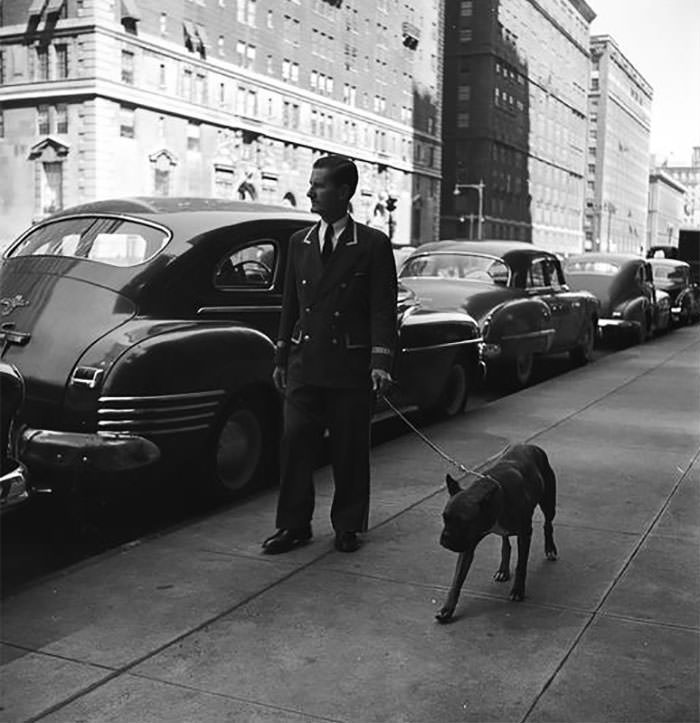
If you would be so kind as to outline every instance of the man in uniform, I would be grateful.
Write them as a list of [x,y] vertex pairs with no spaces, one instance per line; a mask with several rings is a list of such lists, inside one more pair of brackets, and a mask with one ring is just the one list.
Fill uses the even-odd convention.
[[338,156],[325,156],[314,162],[308,193],[312,211],[321,217],[318,223],[293,235],[290,241],[274,373],[274,384],[285,397],[284,424],[281,452],[282,469],[276,521],[278,530],[262,544],[266,554],[281,554],[307,542],[312,538],[311,523],[314,505],[314,458],[324,427],[328,428],[335,491],[331,511],[331,522],[335,532],[335,547],[342,552],[353,552],[361,545],[356,533],[367,530],[369,506],[369,448],[373,394],[382,394],[391,382],[390,372],[396,337],[397,278],[391,245],[385,233],[356,222],[347,211],[358,182],[357,168],[351,160]]

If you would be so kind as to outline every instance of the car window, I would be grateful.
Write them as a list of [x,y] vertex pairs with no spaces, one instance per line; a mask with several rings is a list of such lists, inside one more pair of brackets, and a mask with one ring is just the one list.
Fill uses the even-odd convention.
[[532,262],[527,274],[526,288],[539,288],[548,286],[548,278],[546,268],[546,263],[545,259],[537,259]]
[[10,253],[10,257],[29,256],[61,256],[85,259],[114,266],[124,267],[137,265],[149,259],[160,251],[168,242],[169,234],[162,228],[122,218],[89,216],[85,217],[62,219],[42,225],[30,231]]
[[217,265],[213,284],[218,288],[232,288],[265,289],[272,286],[275,276],[275,270],[277,259],[277,243],[271,239],[261,239],[250,243],[231,252],[221,259]]
[[565,283],[559,262],[553,257],[547,257],[543,262],[544,264],[549,286],[556,290],[561,290]]
[[579,259],[568,261],[566,266],[567,272],[574,273],[578,272],[587,273],[592,273],[610,275],[615,275],[619,270],[619,266],[611,262],[598,260],[584,260]]
[[459,279],[466,279],[488,283],[507,284],[509,273],[507,266],[501,261],[492,257],[474,254],[441,252],[433,254],[423,254],[410,259],[404,264],[400,273],[400,277],[425,277]]

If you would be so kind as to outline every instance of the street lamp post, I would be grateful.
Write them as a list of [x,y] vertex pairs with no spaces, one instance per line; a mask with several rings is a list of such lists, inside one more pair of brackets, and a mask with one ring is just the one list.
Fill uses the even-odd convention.
[[461,190],[469,188],[476,189],[478,193],[478,206],[477,229],[477,235],[480,242],[483,238],[483,195],[485,186],[482,179],[478,184],[463,184],[457,183],[454,188],[453,195],[458,197],[461,193]]

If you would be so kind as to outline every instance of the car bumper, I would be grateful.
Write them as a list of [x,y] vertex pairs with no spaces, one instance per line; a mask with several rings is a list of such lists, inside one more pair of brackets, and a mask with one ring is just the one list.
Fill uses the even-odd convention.
[[603,333],[607,330],[622,329],[634,329],[639,328],[640,324],[638,322],[619,318],[620,319],[603,318],[598,320],[598,327]]
[[0,513],[4,514],[8,511],[17,507],[28,501],[30,497],[30,492],[29,475],[27,469],[23,464],[15,462],[15,467],[10,471],[0,476]]
[[34,467],[43,471],[59,471],[64,470],[90,472],[121,472],[138,469],[152,464],[160,458],[160,451],[157,445],[151,441],[138,435],[106,432],[88,433],[62,432],[24,428],[19,434],[17,449],[19,458],[32,472]]

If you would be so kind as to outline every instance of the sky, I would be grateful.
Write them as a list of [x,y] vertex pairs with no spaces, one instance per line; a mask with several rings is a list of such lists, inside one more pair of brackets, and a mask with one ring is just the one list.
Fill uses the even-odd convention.
[[700,146],[700,0],[586,0],[597,15],[591,26],[591,34],[610,34],[622,52],[653,87],[652,120],[650,146],[658,164],[667,159],[669,165],[689,165],[693,146]]

